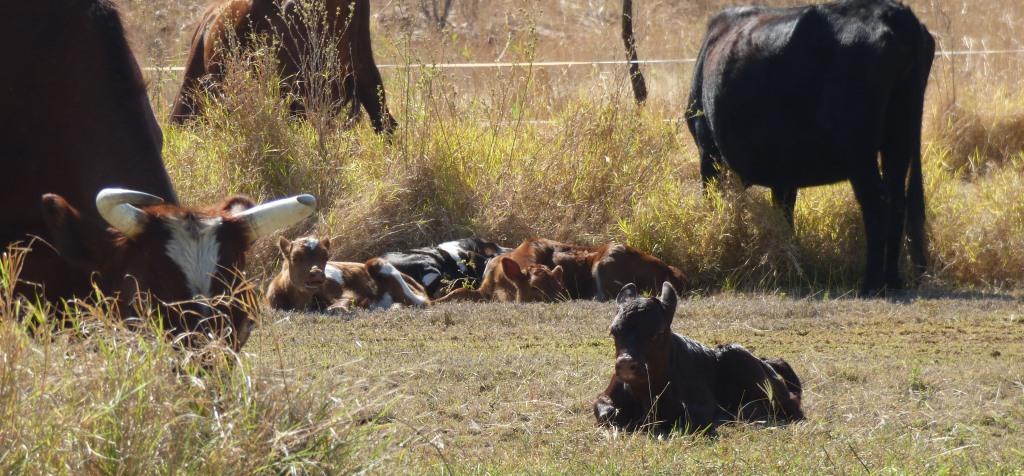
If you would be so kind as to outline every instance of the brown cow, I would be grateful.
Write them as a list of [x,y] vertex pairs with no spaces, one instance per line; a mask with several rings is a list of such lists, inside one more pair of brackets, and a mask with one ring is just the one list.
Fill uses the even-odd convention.
[[118,189],[103,189],[96,198],[97,208],[109,228],[86,217],[58,194],[43,195],[43,212],[54,246],[68,262],[80,269],[91,270],[100,289],[109,295],[117,296],[121,313],[130,313],[140,301],[149,301],[164,319],[164,327],[174,334],[193,332],[226,336],[234,349],[239,349],[246,341],[254,323],[247,313],[251,303],[255,301],[242,273],[246,252],[255,240],[302,220],[315,210],[316,200],[308,194],[256,206],[246,197],[232,197],[219,206],[208,209],[192,209],[164,203],[161,198],[141,192]]
[[618,293],[627,283],[634,283],[642,293],[653,293],[658,291],[664,282],[669,282],[677,289],[683,289],[687,281],[685,275],[678,269],[665,263],[657,258],[633,247],[616,243],[611,243],[597,247],[591,251],[578,251],[555,252],[552,256],[553,263],[566,269],[566,286],[570,289],[577,289],[580,297],[605,301]]
[[666,281],[659,298],[639,298],[635,284],[629,284],[622,289],[616,299],[620,308],[610,327],[616,350],[615,372],[608,387],[598,398],[593,408],[598,424],[629,430],[645,428],[658,430],[711,431],[720,424],[732,421],[758,421],[773,420],[788,422],[803,419],[801,383],[792,369],[784,360],[761,360],[738,344],[723,345],[713,349],[691,339],[671,332],[671,324],[677,303],[676,290]]
[[[0,43],[11,46],[4,53],[8,73],[0,76],[0,168],[6,181],[0,189],[0,247],[17,242],[28,243],[34,235],[50,242],[44,216],[40,212],[40,198],[47,193],[58,193],[88,220],[101,221],[94,202],[98,192],[105,187],[122,187],[148,192],[176,204],[176,197],[161,158],[162,136],[150,106],[141,72],[125,39],[119,15],[110,2],[103,0],[51,0],[43,1],[5,2],[0,20]],[[17,293],[33,297],[38,293],[53,303],[63,297],[84,296],[91,292],[90,269],[74,268],[49,247],[37,241],[21,272]]]
[[[324,0],[326,30],[312,34],[306,29],[297,0],[214,0],[207,8],[194,33],[183,81],[172,110],[171,122],[179,124],[202,113],[201,108],[202,92],[212,92],[224,79],[224,51],[234,37],[241,49],[253,48],[257,37],[279,36],[281,41],[275,46],[279,72],[294,93],[309,98],[305,88],[312,82],[302,74],[323,74],[319,71],[302,71],[301,60],[310,56],[307,50],[309,37],[326,34],[336,38],[341,78],[331,81],[328,100],[337,109],[329,112],[336,116],[344,104],[351,103],[351,117],[357,116],[360,104],[366,109],[376,132],[391,132],[397,125],[387,108],[382,79],[373,57],[370,36],[370,0]],[[300,113],[304,107],[295,102],[293,112]]]
[[422,286],[412,278],[400,272],[388,262],[379,258],[373,258],[363,263],[328,261],[329,239],[318,239],[314,237],[306,237],[291,241],[281,237],[279,244],[280,251],[285,258],[281,272],[272,280],[267,292],[268,302],[272,308],[286,310],[322,311],[331,310],[348,311],[352,308],[375,309],[387,309],[396,304],[419,307],[429,304],[428,294]]
[[503,302],[552,302],[565,299],[568,295],[563,284],[563,268],[556,266],[553,270],[544,265],[532,264],[522,266],[514,259],[508,256],[500,256],[488,262],[483,279],[479,289],[459,288],[434,302],[465,301],[488,301],[493,300]]
[[551,268],[560,267],[564,270],[563,282],[570,298],[606,300],[617,294],[624,285],[631,282],[637,284],[642,292],[658,292],[663,282],[670,282],[678,289],[683,289],[686,283],[686,276],[679,270],[650,255],[630,246],[614,243],[597,246],[587,246],[563,243],[541,238],[530,238],[506,255],[522,266],[538,264]]

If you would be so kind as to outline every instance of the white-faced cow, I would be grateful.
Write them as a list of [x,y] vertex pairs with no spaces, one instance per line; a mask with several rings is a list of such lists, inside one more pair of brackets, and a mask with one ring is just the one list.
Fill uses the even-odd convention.
[[893,0],[844,0],[811,6],[787,8],[744,7],[727,9],[711,19],[695,68],[687,114],[688,126],[700,150],[702,177],[705,185],[717,179],[721,164],[732,170],[744,183],[770,187],[774,200],[791,224],[798,188],[849,180],[862,210],[867,238],[867,265],[862,291],[873,294],[885,288],[901,288],[898,266],[906,221],[912,259],[919,273],[926,266],[925,219],[920,146],[924,95],[935,50],[934,39],[909,8]]
[[142,192],[119,189],[104,189],[96,196],[96,206],[105,223],[99,223],[82,214],[58,194],[43,195],[43,215],[48,225],[51,241],[62,257],[74,267],[91,272],[98,287],[109,295],[117,296],[122,314],[132,314],[140,302],[152,305],[163,319],[165,329],[174,334],[197,332],[212,337],[225,337],[236,351],[244,344],[254,323],[248,312],[254,302],[252,286],[244,282],[245,255],[253,242],[279,229],[293,225],[311,214],[317,205],[313,196],[305,195],[278,200],[257,206],[246,197],[236,196],[213,208],[195,209],[164,203],[161,198]]

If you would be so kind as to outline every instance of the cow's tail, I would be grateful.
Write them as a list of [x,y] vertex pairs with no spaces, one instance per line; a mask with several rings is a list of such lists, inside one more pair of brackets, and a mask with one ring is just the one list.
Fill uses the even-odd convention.
[[906,218],[907,234],[909,241],[909,250],[914,269],[915,278],[920,277],[926,271],[927,263],[926,208],[925,204],[921,150],[921,118],[923,114],[923,106],[924,96],[935,52],[935,44],[934,39],[924,26],[918,23],[921,30],[921,45],[919,49],[918,66],[912,78],[916,83],[915,99],[920,98],[920,104],[915,104],[914,129],[916,142],[912,146],[912,155],[910,159],[907,195],[907,214]]
[[635,99],[638,104],[644,103],[647,98],[648,93],[645,80],[640,70],[633,26],[632,0],[623,0],[622,25],[622,37],[629,62],[629,70],[630,78]]

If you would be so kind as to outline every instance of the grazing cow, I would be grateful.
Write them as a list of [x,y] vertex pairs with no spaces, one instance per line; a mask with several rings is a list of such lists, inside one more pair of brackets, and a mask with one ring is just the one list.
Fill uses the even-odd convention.
[[440,291],[454,287],[476,287],[483,277],[486,264],[495,256],[512,250],[475,237],[445,242],[433,247],[419,248],[404,252],[390,252],[380,256],[402,272],[418,281],[427,291],[430,296],[437,297]]
[[306,237],[291,241],[281,237],[279,244],[280,250],[285,259],[282,270],[272,281],[267,292],[267,299],[272,308],[284,310],[317,311],[337,310],[348,312],[351,308],[376,309],[387,309],[396,304],[419,307],[429,304],[428,294],[418,282],[397,270],[393,265],[379,258],[372,258],[364,263],[328,261],[330,240]]
[[774,420],[786,422],[804,419],[801,404],[802,391],[800,382],[792,368],[782,359],[762,360],[737,344],[722,345],[712,349],[689,338],[672,333],[671,324],[677,303],[676,293],[671,284],[666,281],[659,298],[638,298],[636,286],[630,284],[622,289],[616,299],[620,308],[610,327],[616,350],[615,372],[607,389],[598,396],[593,408],[598,424],[628,430],[647,428],[663,431],[675,428],[685,431],[713,430],[718,425],[732,421],[757,421]]
[[[0,189],[0,245],[27,244],[34,236],[51,242],[40,206],[40,198],[47,193],[58,193],[87,219],[101,221],[94,202],[98,192],[107,186],[136,189],[165,198],[171,205],[177,200],[161,158],[162,136],[150,106],[140,69],[126,41],[117,10],[106,0],[52,0],[5,3],[0,18],[0,41],[11,46],[6,53],[6,64],[18,66],[0,77],[0,165],[6,183]],[[17,292],[32,297],[38,293],[53,303],[63,297],[84,296],[91,292],[90,270],[73,267],[50,247],[37,240],[24,263]]]
[[[309,97],[308,87],[319,83],[303,76],[325,72],[302,70],[302,60],[315,53],[308,51],[310,38],[326,34],[337,39],[337,51],[341,77],[331,81],[328,99],[337,110],[329,111],[335,116],[346,103],[351,104],[350,119],[358,114],[360,105],[365,108],[371,119],[374,130],[380,133],[390,133],[397,125],[387,108],[382,79],[373,57],[370,36],[370,0],[324,0],[325,11],[324,25],[306,26],[297,0],[214,0],[207,8],[194,33],[183,81],[172,110],[171,121],[179,124],[201,114],[202,92],[214,89],[224,80],[224,51],[233,37],[241,49],[253,48],[257,37],[279,35],[281,42],[275,46],[280,75],[298,96]],[[301,113],[304,106],[294,102],[292,112]],[[311,34],[308,28],[325,29]]]
[[909,8],[893,0],[844,0],[817,5],[788,8],[743,7],[727,9],[711,19],[694,71],[687,122],[700,151],[702,179],[705,185],[717,179],[720,165],[727,165],[744,183],[770,187],[774,200],[791,224],[798,188],[849,180],[862,211],[867,238],[867,263],[862,292],[871,293],[901,287],[898,265],[906,220],[912,261],[919,273],[926,267],[925,214],[920,146],[924,95],[935,50],[933,38]]
[[122,314],[141,309],[136,305],[147,302],[154,306],[170,333],[197,332],[213,336],[225,336],[236,351],[244,344],[254,323],[247,313],[255,301],[251,287],[242,273],[246,252],[254,241],[279,229],[291,226],[311,214],[317,206],[314,197],[307,195],[278,200],[257,206],[246,197],[236,196],[211,209],[193,209],[165,203],[161,198],[142,192],[120,189],[104,189],[96,196],[96,207],[108,227],[87,217],[59,195],[47,194],[41,199],[52,245],[71,266],[92,272],[100,290],[117,297]]

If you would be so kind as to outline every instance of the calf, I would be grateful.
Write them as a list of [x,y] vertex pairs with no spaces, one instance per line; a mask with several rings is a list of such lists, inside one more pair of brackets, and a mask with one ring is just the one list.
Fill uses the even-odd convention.
[[628,283],[634,283],[642,293],[656,293],[664,282],[671,283],[675,289],[683,289],[686,284],[686,277],[680,270],[663,262],[659,259],[636,248],[616,243],[610,243],[588,251],[559,251],[552,255],[552,263],[567,270],[565,286],[582,298],[604,301],[615,295]]
[[279,242],[279,248],[285,258],[282,270],[270,283],[267,293],[268,304],[274,309],[317,311],[336,310],[347,311],[354,307],[368,309],[387,309],[396,304],[420,307],[430,303],[426,291],[415,280],[399,271],[391,264],[379,258],[373,258],[363,263],[328,261],[329,239],[320,240],[312,236],[290,241],[282,237]]
[[564,298],[567,294],[562,282],[563,269],[556,266],[553,270],[543,265],[531,264],[524,267],[515,260],[507,256],[499,256],[486,267],[484,278],[479,289],[459,288],[434,302],[465,301],[487,301],[494,300],[502,302],[551,302]]
[[737,344],[723,345],[713,349],[691,339],[671,332],[671,324],[677,303],[676,291],[667,281],[659,298],[638,298],[636,285],[630,283],[621,290],[616,299],[619,309],[610,327],[616,350],[615,372],[608,387],[597,399],[593,408],[597,423],[621,429],[634,430],[647,426],[661,431],[676,428],[686,431],[711,430],[724,422],[776,420],[786,422],[803,419],[801,383],[792,368],[783,360],[762,360]]
[[486,265],[493,257],[511,250],[475,237],[445,242],[433,247],[418,248],[404,252],[392,252],[384,254],[381,258],[392,264],[400,271],[413,278],[422,285],[430,296],[436,297],[445,290],[449,290],[453,287],[476,287],[483,278]]

